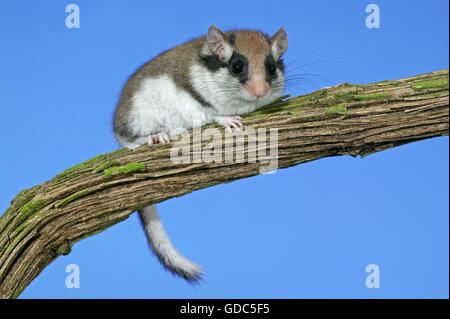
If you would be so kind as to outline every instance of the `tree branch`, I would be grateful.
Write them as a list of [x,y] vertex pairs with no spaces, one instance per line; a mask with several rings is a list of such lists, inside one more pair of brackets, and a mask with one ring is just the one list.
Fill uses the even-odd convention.
[[[123,149],[107,154],[103,154],[71,168],[42,184],[20,192],[0,219],[0,298],[16,298],[34,278],[50,263],[61,254],[68,254],[74,243],[93,235],[125,219],[138,208],[210,186],[260,174],[261,162],[241,161],[237,160],[208,163],[194,160],[206,145],[211,146],[211,140],[201,141],[201,149],[196,149],[192,142],[194,134],[190,132],[190,144],[177,142],[191,149],[190,163],[173,163],[169,155],[176,142],[168,145],[144,146],[134,150]],[[280,101],[244,117],[243,124],[248,128],[268,130],[264,140],[271,146],[269,128],[276,128],[278,133],[278,154],[275,158],[280,169],[325,157],[340,155],[362,156],[421,139],[449,134],[449,85],[448,70],[444,70],[409,78],[364,85],[343,84],[284,101]],[[220,158],[243,151],[246,159],[255,152],[255,148],[249,147],[246,143],[230,149],[224,148]],[[230,140],[220,138],[219,145],[229,145]]]

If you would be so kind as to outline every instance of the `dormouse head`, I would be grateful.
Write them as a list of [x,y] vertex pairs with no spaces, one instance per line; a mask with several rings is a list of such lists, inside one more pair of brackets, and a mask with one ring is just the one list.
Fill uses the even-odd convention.
[[[206,38],[206,43],[212,55],[204,57],[204,64],[212,71],[221,71],[222,79],[227,82],[227,86],[229,94],[234,94],[239,98],[248,101],[272,100],[280,96],[284,88],[284,64],[281,57],[286,51],[288,44],[287,35],[283,28],[280,28],[274,35],[270,37],[258,31],[252,30],[233,30],[225,33],[213,25],[209,29]],[[223,76],[224,72],[227,72],[227,76]]]

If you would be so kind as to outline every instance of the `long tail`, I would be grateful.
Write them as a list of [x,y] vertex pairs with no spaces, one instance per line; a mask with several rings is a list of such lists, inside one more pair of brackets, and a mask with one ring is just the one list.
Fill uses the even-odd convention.
[[151,205],[139,210],[139,214],[148,239],[149,243],[158,259],[166,269],[190,282],[196,282],[202,279],[202,271],[201,267],[183,257],[173,246],[167,235],[163,225],[162,224],[157,211],[155,205]]

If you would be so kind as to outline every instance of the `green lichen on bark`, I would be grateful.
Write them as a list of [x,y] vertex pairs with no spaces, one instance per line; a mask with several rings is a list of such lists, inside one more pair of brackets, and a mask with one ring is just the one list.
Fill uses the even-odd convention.
[[355,95],[356,95],[357,91],[357,90],[355,87],[354,89],[348,90],[341,93],[336,93],[334,97],[336,101],[349,101],[353,100]]
[[87,189],[85,189],[77,192],[69,196],[58,202],[55,206],[57,208],[62,207],[73,201],[86,195],[90,193],[91,192]]
[[54,178],[58,179],[62,179],[69,176],[79,172],[83,171],[83,169],[86,169],[86,165],[83,163],[81,163],[63,171],[63,172],[55,176],[57,177]]
[[411,88],[416,91],[421,91],[429,89],[449,89],[449,80],[450,79],[446,78],[445,79],[429,80],[421,81],[417,81],[411,84]]
[[390,95],[389,94],[384,92],[379,92],[381,93],[369,94],[356,94],[352,97],[356,100],[361,101],[365,101],[376,100],[385,99],[389,98]]
[[96,167],[92,172],[93,174],[104,171],[104,170],[113,166],[117,164],[117,161],[113,160],[102,164]]
[[448,91],[437,91],[439,92],[434,92],[426,94],[421,94],[419,95],[406,98],[405,99],[405,100],[410,101],[427,99],[432,98],[438,96],[444,96],[449,94]]
[[46,204],[46,200],[38,200],[36,201],[31,201],[25,204],[20,211],[21,211],[21,213],[25,215],[36,210]]
[[347,107],[345,104],[341,103],[340,104],[332,105],[325,108],[326,114],[346,114],[347,112]]
[[140,162],[132,162],[123,166],[117,166],[109,168],[104,170],[104,172],[106,176],[110,176],[118,174],[122,174],[131,173],[133,172],[145,170],[145,164]]
[[52,212],[51,208],[50,210],[41,209],[36,211],[27,217],[16,229],[17,232],[19,233],[23,231],[29,226],[30,222],[35,216],[40,215],[40,218],[44,218],[52,213]]
[[72,175],[91,171],[93,167],[97,167],[102,164],[102,162],[106,161],[111,162],[113,158],[114,158],[123,153],[129,151],[125,148],[109,153],[99,155],[82,163],[76,165],[68,169],[57,175],[56,174],[56,179],[61,179],[69,177]]

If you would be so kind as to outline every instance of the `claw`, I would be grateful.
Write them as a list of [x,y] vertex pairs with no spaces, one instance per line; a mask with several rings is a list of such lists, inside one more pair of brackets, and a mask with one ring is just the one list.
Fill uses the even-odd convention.
[[218,124],[225,127],[226,131],[230,133],[232,133],[233,129],[237,131],[241,131],[243,127],[243,124],[239,121],[243,119],[239,116],[217,116],[215,119]]

